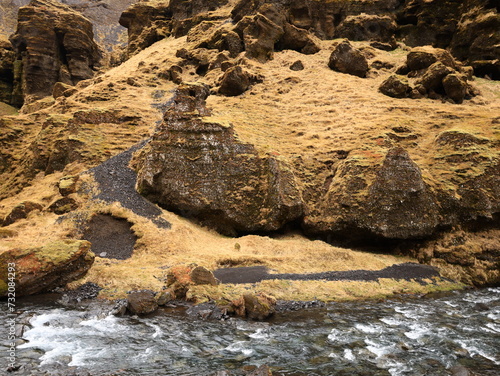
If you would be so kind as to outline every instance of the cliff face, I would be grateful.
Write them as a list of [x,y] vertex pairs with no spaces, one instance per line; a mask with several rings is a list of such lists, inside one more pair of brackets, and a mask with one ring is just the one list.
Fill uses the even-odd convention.
[[93,39],[92,24],[80,14],[68,7],[53,1],[43,0],[32,0],[28,6],[20,8],[16,33],[10,37],[16,56],[16,60],[13,64],[21,67],[14,72],[14,93],[22,92],[26,103],[51,95],[55,82],[62,82],[70,85],[74,85],[81,81],[92,77],[96,66],[100,58],[100,52]]
[[[94,34],[96,42],[106,50],[111,50],[117,45],[126,45],[126,30],[118,24],[118,20],[122,12],[137,0],[103,0],[99,1],[85,0],[62,0],[58,2],[67,5],[74,10],[82,14],[92,22]],[[8,36],[15,32],[17,21],[17,15],[19,8],[28,5],[31,0],[0,0],[0,35]]]

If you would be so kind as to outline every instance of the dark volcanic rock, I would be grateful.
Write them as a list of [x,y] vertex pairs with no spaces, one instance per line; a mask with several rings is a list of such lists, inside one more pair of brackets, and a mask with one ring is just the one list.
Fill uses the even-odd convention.
[[448,74],[443,80],[442,82],[446,95],[450,98],[457,103],[462,103],[467,93],[467,84],[466,79],[463,75],[462,77],[457,74]]
[[75,199],[74,199],[70,197],[63,197],[56,200],[48,206],[47,210],[59,215],[67,213],[74,210],[78,208],[78,204]]
[[407,58],[406,64],[410,71],[416,71],[430,67],[433,64],[439,61],[446,66],[453,68],[456,68],[456,64],[453,58],[449,52],[445,50],[437,48],[433,48],[429,46],[422,47],[415,47],[408,53]]
[[[430,45],[440,48],[449,48],[458,59],[466,61],[470,65],[475,66],[476,62],[485,61],[491,63],[500,58],[500,51],[498,47],[500,40],[500,15],[498,9],[491,0],[469,0],[465,1],[453,0],[432,1],[422,0],[409,0],[399,9],[397,17],[398,29],[397,33],[399,38],[403,40],[405,44],[412,46]],[[495,72],[488,69],[483,74],[491,75]]]
[[244,294],[243,299],[246,315],[249,319],[256,320],[263,320],[273,315],[276,311],[275,307],[276,305],[276,299],[270,296],[263,294]]
[[443,92],[444,89],[442,84],[443,78],[445,78],[448,74],[452,73],[452,69],[451,69],[440,62],[436,62],[429,67],[425,72],[423,76],[416,82],[417,85],[421,85],[428,91],[430,90]]
[[284,23],[283,29],[284,33],[280,40],[278,41],[277,46],[278,49],[288,49],[297,51],[306,54],[313,54],[319,52],[320,48],[314,40],[311,34],[307,30],[299,28],[288,23]]
[[[93,38],[92,24],[79,13],[65,5],[51,0],[32,0],[29,5],[19,9],[17,32],[11,37],[11,41],[14,46],[17,61],[22,62],[22,70],[16,73],[16,84],[21,86],[25,101],[30,102],[51,95],[53,86],[57,82],[61,82],[71,85],[92,77],[94,73],[94,69],[100,60],[100,52]],[[20,89],[14,87],[14,91]]]
[[139,192],[152,201],[189,217],[193,217],[201,222],[227,234],[232,234],[236,232],[269,231],[279,229],[285,224],[298,218],[303,214],[302,203],[293,173],[286,164],[268,155],[260,156],[253,145],[239,142],[231,125],[210,120],[204,102],[209,90],[201,85],[181,85],[177,91],[172,104],[165,114],[164,121],[159,127],[150,142],[136,159],[138,170],[137,188]]
[[[262,62],[272,59],[275,45],[284,34],[284,25],[285,19],[278,8],[270,4],[266,4],[258,11],[260,11],[247,26],[243,30],[243,41],[247,57]],[[240,22],[245,22],[248,20],[244,20]]]
[[172,17],[172,13],[167,2],[161,3],[139,2],[134,4],[123,12],[119,20],[120,25],[128,29],[128,52],[129,56],[134,54],[162,39],[170,34],[170,21]]
[[208,13],[227,3],[227,0],[206,1],[202,0],[186,1],[180,0],[164,1],[153,2],[147,1],[137,2],[124,11],[119,20],[120,24],[128,29],[128,54],[132,55],[160,40],[170,35],[178,37],[185,35],[193,27],[206,19],[217,19],[221,18],[217,16],[211,17]]
[[140,291],[133,291],[129,292],[127,296],[128,304],[127,308],[132,314],[143,315],[147,314],[152,313],[158,309],[158,305],[155,296],[155,292],[148,290],[142,290]]
[[369,69],[369,67],[366,59],[359,50],[355,48],[346,40],[336,46],[329,59],[328,66],[333,70],[361,77],[365,77]]
[[0,102],[11,104],[17,104],[13,100],[12,96],[14,81],[14,68],[15,54],[13,50],[13,47],[9,41],[4,39],[0,35]]
[[393,42],[396,29],[397,26],[392,17],[376,15],[360,14],[361,15],[349,16],[336,28],[336,37],[345,38],[358,41],[365,40],[370,41],[370,40],[382,42]]
[[369,193],[366,204],[370,217],[366,220],[371,231],[388,238],[394,238],[405,239],[430,235],[435,229],[438,223],[438,208],[435,197],[422,179],[422,175],[420,169],[411,159],[406,151],[401,148],[394,148],[389,151],[384,162],[373,183],[369,188]]
[[[48,244],[41,247],[26,249],[13,249],[0,254],[0,265],[7,265],[11,263],[16,263],[16,296],[30,295],[53,290],[57,287],[61,287],[85,275],[92,265],[94,261],[94,255],[90,250],[90,243],[86,241],[76,240],[65,240]],[[7,282],[8,280],[7,267],[0,269],[0,296],[5,296],[7,291]]]
[[411,87],[406,79],[402,77],[396,75],[392,75],[383,82],[379,88],[380,92],[388,96],[396,98],[404,98],[408,96],[411,91]]

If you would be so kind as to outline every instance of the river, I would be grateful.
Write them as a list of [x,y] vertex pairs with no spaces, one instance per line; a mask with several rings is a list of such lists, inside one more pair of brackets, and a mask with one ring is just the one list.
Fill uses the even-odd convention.
[[[476,375],[500,376],[500,288],[477,289],[423,297],[401,296],[382,301],[331,303],[325,307],[279,314],[268,322],[254,322],[237,319],[222,321],[204,321],[188,317],[177,310],[164,311],[152,317],[142,318],[128,316],[116,317],[97,312],[64,308],[56,303],[43,303],[25,299],[19,302],[17,308],[22,312],[17,319],[31,322],[21,337],[27,342],[17,346],[17,363],[25,366],[10,375],[51,375],[64,370],[87,371],[94,375],[209,375],[221,370],[238,370],[245,366],[269,365],[275,375],[368,375],[382,376],[412,375],[450,375],[465,367]],[[0,365],[0,374],[6,369],[7,342],[2,339]],[[6,320],[2,320],[1,327],[3,334],[8,330]],[[6,313],[6,302],[1,301],[2,313]]]

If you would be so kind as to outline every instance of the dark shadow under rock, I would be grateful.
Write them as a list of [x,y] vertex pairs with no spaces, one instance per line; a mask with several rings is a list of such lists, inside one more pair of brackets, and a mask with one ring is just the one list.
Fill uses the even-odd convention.
[[92,245],[91,249],[96,256],[123,260],[131,257],[137,238],[131,229],[131,224],[126,220],[113,217],[109,215],[98,214],[90,220],[84,233],[83,239],[90,241]]

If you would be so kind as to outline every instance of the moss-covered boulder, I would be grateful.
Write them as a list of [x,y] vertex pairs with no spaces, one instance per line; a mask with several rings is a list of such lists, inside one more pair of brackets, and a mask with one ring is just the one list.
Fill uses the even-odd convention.
[[135,160],[138,167],[137,189],[142,195],[166,208],[195,219],[225,234],[258,231],[273,231],[300,217],[303,212],[302,202],[293,172],[286,163],[270,155],[261,155],[253,145],[239,141],[231,125],[208,116],[209,112],[204,103],[208,91],[201,85],[181,85],[164,117],[164,121],[158,128],[152,139]]
[[[23,249],[17,248],[6,251],[0,254],[0,265],[9,265],[14,264],[15,272],[15,290],[16,296],[32,295],[38,293],[47,292],[80,278],[90,269],[94,261],[94,255],[90,250],[91,245],[90,242],[81,240],[63,240],[43,245],[45,246]],[[0,296],[6,296],[9,279],[8,269],[3,267],[0,271]]]

